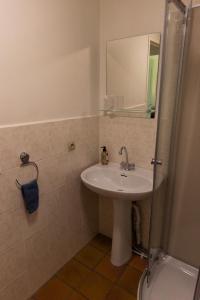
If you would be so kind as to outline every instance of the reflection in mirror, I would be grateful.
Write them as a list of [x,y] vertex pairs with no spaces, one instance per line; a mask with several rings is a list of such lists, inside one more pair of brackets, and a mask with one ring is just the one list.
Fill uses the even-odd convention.
[[157,91],[157,87],[160,51],[160,34],[158,33],[146,35],[126,38],[112,41],[108,41],[107,46],[107,96],[105,99],[104,108],[108,110],[118,111],[132,113],[139,113],[144,117],[154,118],[155,114]]

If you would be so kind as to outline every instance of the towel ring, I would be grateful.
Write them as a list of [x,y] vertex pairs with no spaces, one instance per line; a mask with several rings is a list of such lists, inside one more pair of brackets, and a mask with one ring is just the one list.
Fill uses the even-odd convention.
[[[36,171],[36,176],[35,180],[38,181],[39,174],[39,170],[37,164],[35,162],[29,161],[29,157],[30,157],[28,153],[22,152],[20,155],[21,164],[20,167],[24,167],[26,166],[33,165],[35,167]],[[17,178],[16,180],[16,184],[19,189],[21,189],[22,185],[18,180]]]

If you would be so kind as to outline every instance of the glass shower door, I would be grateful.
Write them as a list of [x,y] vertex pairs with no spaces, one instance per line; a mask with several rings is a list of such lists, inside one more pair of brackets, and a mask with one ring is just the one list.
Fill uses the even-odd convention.
[[194,295],[194,299],[192,300],[200,300],[200,269],[199,267],[199,272],[197,282],[195,291]]
[[159,254],[165,252],[169,227],[169,219],[170,205],[169,188],[171,179],[173,174],[169,174],[170,170],[169,165],[172,163],[170,159],[174,144],[174,135],[177,118],[176,113],[179,100],[178,93],[179,95],[180,77],[182,65],[186,23],[185,6],[179,0],[174,0],[172,1],[167,1],[165,31],[163,45],[162,72],[161,78],[160,95],[158,122],[158,127],[155,159],[151,161],[154,166],[154,185],[151,218],[149,260],[149,280],[154,262],[159,256]]

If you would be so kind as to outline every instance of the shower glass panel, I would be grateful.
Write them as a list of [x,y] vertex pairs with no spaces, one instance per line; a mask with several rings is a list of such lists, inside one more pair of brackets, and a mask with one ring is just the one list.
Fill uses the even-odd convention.
[[199,272],[197,281],[196,286],[196,287],[194,295],[194,299],[192,300],[199,300],[200,298],[200,269],[199,267]]
[[[181,2],[175,0],[173,1],[168,1],[166,10],[165,31],[163,45],[162,71],[160,93],[160,101],[158,119],[158,126],[156,150],[154,169],[154,187],[152,204],[150,236],[149,263],[149,274],[151,274],[154,261],[159,257],[159,254],[166,251],[166,243],[169,226],[168,218],[170,209],[170,204],[169,197],[167,197],[167,192],[169,189],[169,168],[170,160],[173,143],[173,135],[176,122],[176,111],[178,103],[178,94],[183,54],[183,48],[185,37],[185,10]],[[155,163],[161,160],[162,164],[157,164]]]

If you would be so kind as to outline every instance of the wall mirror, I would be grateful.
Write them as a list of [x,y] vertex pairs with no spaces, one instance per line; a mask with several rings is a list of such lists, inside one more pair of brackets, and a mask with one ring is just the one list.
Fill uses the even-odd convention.
[[160,52],[160,32],[146,35],[130,37],[117,40],[107,41],[107,88],[106,95],[104,102],[104,110],[106,111],[123,113],[128,114],[137,114],[142,117],[153,118],[155,117],[156,102],[157,96],[158,76]]

